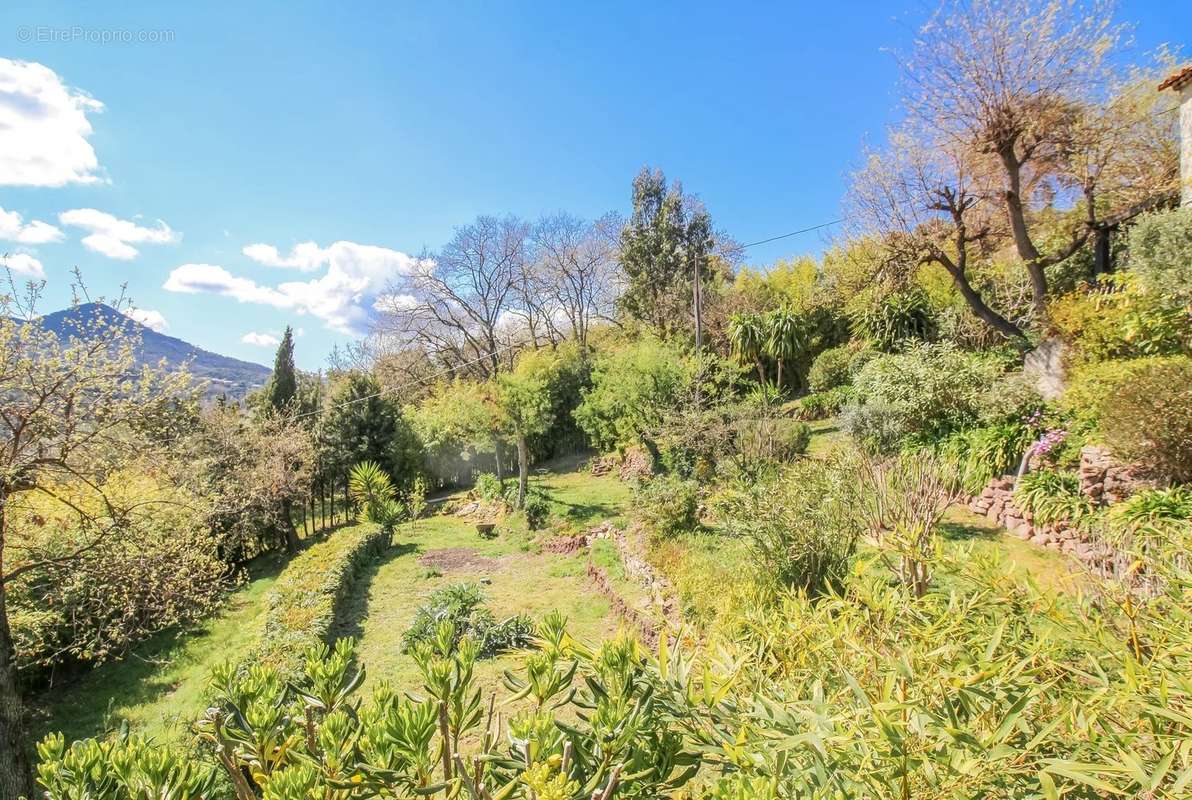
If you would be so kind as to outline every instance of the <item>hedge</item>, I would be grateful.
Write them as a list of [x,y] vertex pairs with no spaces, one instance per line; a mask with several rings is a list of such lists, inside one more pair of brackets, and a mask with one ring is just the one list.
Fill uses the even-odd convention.
[[249,658],[250,662],[273,665],[287,673],[300,671],[302,655],[308,647],[328,640],[339,603],[347,593],[364,565],[385,547],[387,538],[379,525],[360,524],[336,530],[324,540],[309,547],[290,562],[270,592],[261,641]]

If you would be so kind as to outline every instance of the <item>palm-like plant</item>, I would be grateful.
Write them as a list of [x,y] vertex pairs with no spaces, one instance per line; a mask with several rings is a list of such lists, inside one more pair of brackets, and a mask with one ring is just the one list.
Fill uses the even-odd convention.
[[788,307],[781,307],[770,312],[767,316],[765,322],[766,333],[764,350],[769,356],[775,359],[777,366],[776,386],[781,391],[783,383],[783,374],[784,364],[795,360],[804,347],[805,339],[802,322],[798,314]]
[[730,345],[734,354],[741,363],[754,363],[757,369],[760,383],[765,386],[766,378],[762,358],[765,346],[766,332],[762,319],[759,315],[751,313],[736,313],[730,317],[728,329]]
[[349,475],[349,492],[360,509],[360,516],[366,520],[380,525],[389,534],[400,523],[405,511],[403,504],[397,498],[397,493],[390,477],[376,462],[364,461],[354,466]]

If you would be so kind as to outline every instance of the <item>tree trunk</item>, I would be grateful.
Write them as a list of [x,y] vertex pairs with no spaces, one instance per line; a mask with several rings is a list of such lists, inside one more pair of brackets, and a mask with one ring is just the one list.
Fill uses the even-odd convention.
[[[24,727],[24,704],[17,688],[14,659],[15,651],[7,615],[7,600],[5,587],[0,583],[0,798],[36,797],[32,770],[26,749],[28,741]],[[4,578],[3,550],[5,538],[7,491],[0,487],[0,582]]]
[[344,493],[345,524],[350,520],[351,512],[351,504],[350,497],[349,480],[347,476],[345,476],[343,485]]
[[1005,194],[1005,205],[1012,234],[1018,255],[1022,258],[1031,280],[1033,303],[1036,312],[1042,315],[1046,309],[1047,281],[1039,250],[1032,241],[1025,219],[1025,209],[1021,195],[1021,166],[1013,149],[1013,145],[998,150],[1007,178],[1007,188]]
[[766,381],[766,377],[762,360],[760,358],[756,360],[756,367],[758,372],[760,385],[764,388]]
[[293,518],[292,502],[290,498],[285,498],[282,502],[282,527],[285,539],[285,547],[288,552],[296,552],[299,547],[299,540]]
[[775,387],[779,394],[782,390],[783,372],[783,359],[777,359],[777,374]]
[[327,526],[327,510],[325,490],[322,480],[319,480],[317,486],[321,515],[321,527],[325,530]]
[[953,276],[961,294],[976,316],[1009,338],[1014,339],[1025,340],[1025,335],[1022,330],[987,305],[976,290],[971,285],[965,276]]
[[529,457],[528,444],[525,436],[519,433],[517,442],[518,458],[518,485],[517,508],[521,510],[524,506],[526,493],[528,486],[528,477]]
[[500,440],[494,437],[493,441],[496,476],[502,491],[504,490],[504,477],[501,459],[501,455]]

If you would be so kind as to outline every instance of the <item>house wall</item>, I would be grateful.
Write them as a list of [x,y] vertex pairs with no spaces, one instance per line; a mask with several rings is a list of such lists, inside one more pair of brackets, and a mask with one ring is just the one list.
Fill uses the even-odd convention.
[[1185,206],[1192,206],[1192,82],[1187,82],[1181,87],[1179,97],[1180,103],[1181,173],[1181,204]]

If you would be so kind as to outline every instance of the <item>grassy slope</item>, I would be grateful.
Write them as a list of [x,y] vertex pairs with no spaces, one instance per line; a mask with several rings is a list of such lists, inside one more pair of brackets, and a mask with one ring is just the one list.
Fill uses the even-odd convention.
[[158,738],[172,738],[184,732],[183,726],[202,712],[207,679],[211,668],[223,660],[243,657],[255,643],[262,625],[267,595],[285,561],[273,556],[256,560],[248,582],[230,595],[221,613],[191,631],[166,631],[141,644],[122,660],[106,663],[65,688],[47,691],[36,705],[34,730],[38,738],[50,731],[61,731],[70,739],[97,735],[127,722],[130,727]]
[[[564,556],[540,552],[519,516],[510,516],[499,526],[500,536],[489,541],[479,537],[473,522],[449,515],[440,515],[397,529],[394,549],[358,581],[359,591],[347,602],[337,634],[358,637],[357,657],[367,668],[366,687],[384,679],[401,688],[416,692],[421,680],[412,657],[401,652],[402,637],[419,605],[437,588],[463,581],[492,581],[484,587],[490,607],[498,620],[522,612],[538,620],[556,608],[569,617],[571,634],[582,640],[598,641],[614,633],[620,625],[605,599],[593,593],[584,576],[586,553]],[[630,493],[614,476],[596,477],[581,471],[537,474],[531,479],[550,493],[559,516],[558,533],[582,530],[608,518],[619,522]],[[457,569],[436,570],[419,563],[419,558],[431,551],[460,547],[494,561]],[[500,697],[500,672],[517,662],[514,654],[479,663],[476,675],[485,692],[496,689]]]

